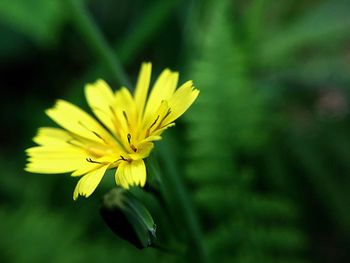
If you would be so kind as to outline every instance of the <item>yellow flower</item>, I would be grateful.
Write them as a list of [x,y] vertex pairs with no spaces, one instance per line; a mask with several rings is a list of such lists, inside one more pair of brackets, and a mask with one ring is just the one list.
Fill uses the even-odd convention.
[[188,81],[176,90],[179,74],[166,68],[157,79],[149,95],[148,91],[151,77],[151,63],[142,63],[135,91],[133,95],[124,87],[114,93],[105,81],[99,79],[93,84],[87,84],[85,88],[85,94],[87,101],[98,121],[76,106],[64,100],[58,100],[54,107],[46,111],[47,115],[63,128],[44,127],[39,129],[38,134],[33,139],[39,146],[33,147],[26,150],[29,157],[25,170],[30,172],[51,174],[72,172],[72,176],[82,176],[78,182],[73,194],[74,201],[81,195],[87,197],[91,195],[99,184],[107,169],[117,168],[115,174],[115,183],[127,189],[131,186],[144,186],[146,181],[146,169],[143,159],[149,155],[154,145],[153,141],[161,140],[161,135],[164,130],[174,125],[174,121],[188,109],[198,96],[199,91],[193,87],[192,81]]

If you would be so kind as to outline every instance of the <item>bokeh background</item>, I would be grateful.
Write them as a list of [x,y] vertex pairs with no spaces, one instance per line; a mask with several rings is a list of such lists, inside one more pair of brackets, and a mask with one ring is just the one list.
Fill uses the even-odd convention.
[[[98,1],[52,0],[0,0],[0,72],[1,76],[0,131],[0,262],[183,262],[191,258],[222,262],[318,262],[331,263],[350,262],[350,118],[349,114],[350,62],[350,0],[287,0],[273,1],[269,0],[231,1],[226,0],[182,1],[178,0],[126,1],[104,0]],[[152,212],[160,238],[185,253],[152,249],[139,250],[114,235],[104,223],[98,212],[102,195],[114,186],[112,174],[106,177],[92,197],[72,202],[72,192],[77,180],[67,175],[39,175],[24,172],[25,158],[24,149],[34,145],[31,140],[38,127],[55,125],[43,113],[59,98],[67,99],[88,110],[83,94],[84,84],[103,77],[115,90],[125,84],[118,73],[118,61],[134,84],[141,61],[152,61],[154,77],[165,67],[180,71],[181,83],[191,78],[202,93],[196,103],[156,147],[163,150],[158,155],[164,181],[177,176],[174,187],[180,187],[181,191],[171,191],[174,181],[168,181],[169,195],[167,205],[173,213],[165,217],[157,199],[145,193],[144,203]]]

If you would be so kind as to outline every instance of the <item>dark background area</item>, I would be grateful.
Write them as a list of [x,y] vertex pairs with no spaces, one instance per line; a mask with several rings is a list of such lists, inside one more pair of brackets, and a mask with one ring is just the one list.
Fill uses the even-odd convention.
[[[167,153],[159,158],[165,182],[168,173],[177,173],[187,190],[183,197],[173,195],[170,199],[176,218],[164,219],[161,206],[147,193],[144,204],[152,211],[161,242],[178,246],[188,254],[204,253],[209,259],[224,262],[308,262],[333,263],[350,262],[350,127],[349,104],[350,70],[350,2],[346,0],[324,1],[263,0],[239,1],[214,0],[196,1],[157,0],[147,1],[85,1],[74,10],[73,0],[1,0],[0,5],[0,75],[1,79],[0,152],[0,262],[105,262],[109,261],[140,262],[183,262],[187,257],[150,248],[140,251],[117,237],[106,227],[98,212],[101,196],[114,186],[113,176],[108,174],[91,198],[72,201],[72,192],[77,180],[67,175],[38,175],[25,172],[25,149],[34,145],[31,140],[39,126],[55,126],[44,113],[59,97],[68,100],[89,111],[83,93],[84,84],[103,77],[115,90],[127,83],[120,83],[98,47],[88,36],[79,22],[79,14],[87,13],[134,83],[142,61],[151,61],[153,65],[153,81],[165,66],[180,72],[180,83],[192,78],[201,93],[195,104],[157,146]],[[201,230],[195,241],[182,225],[186,218],[177,205],[179,198],[188,202],[195,215],[195,223]],[[204,252],[197,250],[196,244],[204,247]]]

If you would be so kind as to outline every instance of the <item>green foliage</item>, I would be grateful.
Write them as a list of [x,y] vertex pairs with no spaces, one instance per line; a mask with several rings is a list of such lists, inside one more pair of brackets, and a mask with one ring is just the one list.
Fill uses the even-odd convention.
[[267,99],[249,76],[249,69],[246,55],[241,42],[238,37],[236,28],[232,28],[228,20],[231,7],[226,0],[211,3],[210,12],[211,16],[206,25],[206,34],[198,42],[201,52],[192,66],[191,75],[196,80],[201,92],[200,98],[188,116],[189,126],[188,130],[190,147],[189,153],[188,177],[195,190],[194,196],[195,201],[204,217],[209,217],[211,224],[205,227],[210,229],[206,235],[206,244],[213,258],[220,258],[225,262],[255,262],[258,257],[260,262],[283,262],[301,259],[300,255],[305,248],[305,237],[298,228],[296,219],[298,214],[293,202],[284,198],[279,194],[272,196],[258,192],[254,185],[254,167],[243,167],[236,161],[240,152],[259,148],[264,142],[267,136],[268,110]]
[[[254,185],[265,178],[264,187],[274,191],[276,184],[285,191],[291,182],[297,187],[293,174],[286,170],[291,164],[286,164],[278,157],[265,164],[270,170],[265,176],[254,183],[254,178],[260,175],[255,172],[257,168],[255,163],[251,163],[247,166],[253,171],[253,183],[243,183],[245,163],[242,169],[239,158],[245,151],[249,156],[254,149],[254,159],[258,154],[265,155],[258,146],[265,145],[263,149],[270,147],[277,141],[265,140],[266,133],[276,134],[273,128],[280,117],[273,111],[271,105],[273,97],[267,97],[262,90],[269,85],[276,86],[276,82],[272,82],[268,79],[263,80],[250,69],[261,71],[272,70],[265,67],[267,62],[283,68],[291,63],[288,58],[298,58],[295,53],[306,47],[316,46],[316,50],[325,46],[325,40],[339,46],[339,40],[348,38],[347,23],[344,19],[348,5],[340,1],[336,4],[323,4],[300,18],[296,18],[291,30],[282,29],[280,34],[275,32],[263,42],[254,44],[254,49],[250,50],[252,44],[239,38],[238,28],[244,26],[238,22],[231,28],[226,28],[230,25],[223,15],[223,9],[230,10],[228,6],[222,7],[222,2],[215,2],[210,9],[211,19],[206,18],[205,30],[206,34],[198,40],[199,55],[189,71],[201,89],[201,96],[188,119],[190,125],[188,130],[191,147],[189,153],[188,177],[196,190],[194,196],[200,210],[216,224],[207,226],[212,233],[207,240],[214,257],[222,256],[226,253],[229,261],[235,253],[237,262],[254,262],[258,256],[261,262],[269,262],[295,260],[301,260],[308,246],[300,227],[299,217],[300,209],[296,209],[295,200],[283,193],[266,197],[261,193],[255,198],[258,190]],[[344,233],[348,233],[349,214],[344,208],[348,202],[346,191],[348,184],[344,187],[332,179],[332,168],[327,164],[332,155],[338,155],[337,161],[344,160],[347,152],[339,156],[342,146],[334,147],[334,140],[329,138],[333,147],[326,150],[316,150],[326,136],[323,132],[311,146],[313,139],[294,134],[281,132],[292,156],[288,156],[301,165],[309,178],[308,182],[313,184],[315,192],[324,203],[330,215],[341,227]],[[308,75],[308,70],[300,80],[310,84],[309,78],[319,84],[329,80],[329,72],[326,76],[315,62],[305,69],[313,69],[315,73]],[[262,1],[255,1],[254,15],[261,18],[257,13]],[[328,62],[330,57],[328,53],[325,57],[318,57],[312,60]],[[284,85],[286,75],[282,75],[277,85]],[[276,204],[284,211],[293,213],[276,213]],[[271,228],[266,226],[267,218],[275,222]],[[287,149],[277,146],[280,156]],[[247,35],[247,39],[257,39],[256,35]],[[261,34],[257,29],[249,32]],[[340,59],[332,55],[332,61]],[[253,26],[262,26],[256,21]],[[273,172],[273,177],[264,177]],[[250,199],[256,200],[253,205]],[[302,60],[293,62],[299,64]],[[234,239],[235,234],[240,238]],[[269,150],[266,155],[272,154]]]
[[174,9],[174,7],[178,5],[179,1],[175,0],[171,0],[165,1],[159,0],[149,6],[143,13],[142,17],[138,18],[134,26],[122,40],[121,43],[118,43],[117,52],[123,62],[127,63],[133,59],[142,48],[143,45],[151,40],[154,34],[158,32],[164,25],[164,22],[170,17],[171,13]]
[[259,47],[260,60],[264,65],[271,66],[281,66],[281,64],[288,65],[288,60],[299,56],[291,56],[298,53],[303,48],[310,48],[314,47],[316,50],[320,47],[328,47],[338,43],[340,41],[349,37],[350,17],[348,16],[350,9],[349,2],[341,0],[332,2],[327,1],[313,8],[296,18],[294,22],[289,25],[285,25],[281,23],[279,28],[271,32],[267,31],[265,35],[261,40],[261,44]]
[[4,0],[0,2],[0,21],[7,24],[15,30],[21,32],[37,43],[43,45],[57,41],[57,37],[60,29],[65,19],[64,8],[62,1],[56,0],[47,1],[45,0]]
[[[350,214],[348,210],[350,178],[349,74],[350,6],[347,0],[323,1],[264,0],[242,1],[217,0],[195,1],[148,1],[136,0],[131,3],[119,1],[91,2],[85,9],[82,1],[6,0],[0,2],[0,56],[4,90],[0,116],[2,145],[0,151],[1,180],[0,187],[0,262],[105,262],[112,261],[135,262],[182,262],[186,261],[253,262],[315,262],[336,263],[349,262]],[[72,202],[72,192],[77,180],[67,175],[33,175],[24,172],[24,148],[28,147],[37,127],[50,125],[42,112],[60,97],[71,100],[84,108],[83,84],[101,77],[111,83],[128,82],[116,54],[131,76],[136,76],[141,60],[152,60],[156,74],[165,66],[180,70],[181,82],[191,78],[200,91],[199,98],[188,112],[154,149],[154,156],[148,159],[148,186],[143,190],[133,189],[133,193],[149,210],[157,227],[156,247],[139,250],[114,235],[99,216],[100,198],[114,186],[112,170],[107,174],[92,197]]]

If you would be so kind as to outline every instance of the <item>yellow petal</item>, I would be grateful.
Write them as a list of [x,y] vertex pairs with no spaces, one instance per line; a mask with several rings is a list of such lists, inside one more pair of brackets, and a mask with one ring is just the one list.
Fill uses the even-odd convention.
[[113,154],[105,155],[101,157],[97,158],[86,158],[86,162],[77,170],[72,173],[72,176],[80,176],[98,168],[102,166],[107,165],[111,168],[111,166],[115,165],[116,167],[118,160],[122,160],[120,156],[125,153],[115,153]]
[[117,185],[121,185],[124,189],[129,189],[129,186],[139,185],[143,187],[145,185],[146,179],[146,168],[144,163],[142,159],[141,160],[131,161],[133,162],[124,161],[120,163],[115,174],[115,180]]
[[67,145],[67,141],[68,142],[73,139],[72,138],[71,134],[70,134],[62,129],[58,128],[44,127],[43,128],[39,128],[37,135],[34,137],[33,141],[40,145]]
[[96,116],[111,132],[115,132],[114,120],[115,118],[114,114],[115,110],[115,98],[114,94],[109,86],[106,82],[102,80],[98,80],[93,84],[87,84],[85,87],[85,95],[88,103],[92,110]]
[[161,128],[156,130],[153,132],[151,137],[156,136],[154,137],[158,136],[159,138],[161,134],[167,129],[171,127],[175,126],[175,123],[170,123],[166,125]]
[[[164,100],[163,100],[157,109],[146,117],[144,118],[143,131],[144,133],[148,133],[151,131],[157,128],[162,121],[169,110],[168,102]],[[146,137],[148,136],[147,134]]]
[[148,100],[144,116],[147,117],[152,114],[157,110],[163,100],[169,100],[173,94],[176,88],[178,82],[179,74],[176,72],[172,72],[168,69],[165,69],[160,75],[156,81],[153,87]]
[[81,164],[80,168],[74,171],[71,175],[71,176],[75,177],[76,176],[80,176],[88,173],[102,166],[104,166],[103,165],[96,163],[94,163],[87,161],[82,164]]
[[73,146],[67,144],[67,145],[63,146],[59,145],[37,146],[26,149],[26,153],[30,156],[38,156],[49,157],[53,155],[60,155],[65,156],[63,155],[72,156],[85,156],[87,155],[86,151],[77,147]]
[[198,90],[193,87],[193,82],[191,81],[187,81],[189,82],[184,83],[174,94],[170,99],[168,102],[169,106],[171,110],[170,114],[164,119],[163,124],[167,124],[172,122],[182,115],[192,104],[195,101],[199,94],[199,90]]
[[147,137],[139,143],[141,144],[147,142],[158,141],[162,139],[162,137],[158,135],[153,135],[152,133],[152,135]]
[[109,165],[105,165],[84,175],[78,182],[75,188],[73,195],[73,199],[76,200],[80,194],[82,196],[88,197],[93,193],[103,177]]
[[111,147],[100,143],[97,143],[91,140],[86,139],[79,136],[71,133],[59,128],[44,127],[39,129],[37,134],[33,140],[38,144],[42,146],[55,147],[62,147],[64,148],[69,147],[73,147],[77,149],[85,150],[91,153],[103,153]]
[[79,168],[84,160],[82,159],[42,159],[30,158],[25,168],[26,171],[34,173],[49,174],[53,174],[66,173],[71,172]]
[[94,119],[88,114],[76,106],[70,103],[63,100],[58,100],[54,107],[46,111],[47,115],[57,123],[64,128],[71,132],[76,134],[80,136],[94,141],[103,144],[115,144],[115,141],[111,135]]
[[146,100],[148,93],[149,86],[151,77],[151,70],[152,66],[151,63],[142,63],[142,64],[138,78],[135,91],[135,100],[137,107],[139,110],[139,116],[141,117],[143,113]]
[[56,174],[72,172],[73,171],[79,167],[81,163],[81,160],[55,160],[55,165],[51,162],[43,160],[39,161],[35,159],[34,158],[31,162],[26,165],[25,170],[25,171],[33,173],[48,174]]
[[52,146],[40,146],[36,147],[33,147],[26,150],[29,157],[28,159],[28,163],[25,170],[29,172],[50,174],[63,173],[71,172],[78,169],[83,166],[86,161],[88,154],[84,151],[78,148],[69,146],[64,147]]
[[115,180],[116,184],[121,186],[125,189],[129,189],[129,185],[127,180],[125,176],[125,167],[127,162],[125,161],[120,163],[115,173]]
[[136,125],[137,119],[137,112],[135,102],[131,94],[127,88],[123,87],[120,90],[115,93],[116,103],[117,107],[117,111],[116,114],[120,123],[120,127],[124,130],[122,131],[128,132],[130,126],[132,126]]

